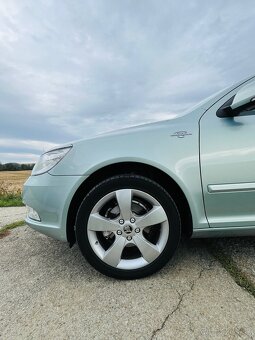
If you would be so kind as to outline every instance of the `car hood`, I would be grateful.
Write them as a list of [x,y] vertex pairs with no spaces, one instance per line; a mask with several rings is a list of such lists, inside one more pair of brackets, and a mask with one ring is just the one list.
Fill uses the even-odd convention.
[[232,87],[222,91],[202,102],[180,116],[175,116],[168,120],[117,130],[103,134],[93,138],[85,139],[64,145],[73,145],[72,151],[67,154],[50,172],[53,175],[70,175],[87,176],[104,167],[113,164],[124,162],[138,162],[159,168],[173,176],[177,168],[179,172],[189,168],[197,168],[199,165],[198,152],[199,144],[199,121],[204,112],[234,88]]
[[214,104],[227,94],[236,88],[248,81],[254,78],[255,76],[253,76],[245,79],[212,95],[208,97],[191,108],[187,110],[180,114],[173,114],[173,116],[166,120],[159,121],[145,124],[138,125],[111,131],[107,132],[91,137],[77,140],[64,144],[58,147],[64,147],[78,144],[83,143],[87,141],[91,141],[116,136],[120,135],[133,134],[152,131],[160,129],[170,125],[178,127],[178,125],[182,127],[185,120],[185,125],[189,124],[189,122],[195,121],[206,111]]
[[166,120],[159,121],[120,129],[100,134],[96,136],[89,138],[85,138],[81,140],[72,143],[82,142],[85,140],[89,140],[105,138],[112,136],[114,136],[126,134],[130,134],[160,129],[167,125],[182,125],[184,119],[188,123],[189,120],[192,121],[196,120],[197,116],[198,118],[214,104],[227,94],[244,83],[255,77],[254,75],[245,79],[212,95],[203,100],[191,108],[187,110],[180,114],[173,114],[173,116]]

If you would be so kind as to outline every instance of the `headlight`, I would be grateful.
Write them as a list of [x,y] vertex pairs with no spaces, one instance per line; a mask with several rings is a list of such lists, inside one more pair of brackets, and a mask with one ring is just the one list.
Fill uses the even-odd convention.
[[58,164],[64,157],[69,151],[72,147],[73,146],[68,146],[70,147],[65,147],[49,151],[40,156],[40,157],[34,168],[33,167],[32,175],[39,175],[44,173],[48,171]]

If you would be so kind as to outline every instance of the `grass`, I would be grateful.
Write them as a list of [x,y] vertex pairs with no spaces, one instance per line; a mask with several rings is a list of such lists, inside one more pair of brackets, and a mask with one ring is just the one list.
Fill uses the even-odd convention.
[[210,253],[216,258],[232,277],[237,284],[241,287],[248,291],[254,298],[255,296],[255,286],[254,284],[245,273],[243,273],[232,258],[224,252],[224,251],[220,246],[212,245],[212,244],[208,242],[207,244],[207,248]]
[[22,201],[21,195],[15,196],[16,195],[12,195],[2,196],[1,194],[0,199],[0,207],[17,207],[22,206],[24,205]]
[[22,199],[21,188],[17,188],[12,186],[8,186],[8,184],[4,182],[0,182],[0,207],[23,206]]
[[22,226],[26,223],[25,222],[24,220],[20,220],[20,221],[15,222],[7,225],[1,228],[0,231],[0,239],[1,239],[9,235],[10,234],[10,230],[15,228],[18,227]]
[[22,188],[25,181],[30,175],[31,171],[1,171],[0,174],[0,207],[23,206],[22,199]]

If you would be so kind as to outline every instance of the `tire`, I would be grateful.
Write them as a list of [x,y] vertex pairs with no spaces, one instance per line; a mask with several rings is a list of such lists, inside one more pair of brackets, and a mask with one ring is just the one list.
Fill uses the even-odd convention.
[[162,268],[173,255],[179,243],[181,232],[179,213],[173,200],[167,191],[154,181],[141,176],[126,174],[112,177],[95,186],[86,196],[81,204],[76,217],[76,237],[80,250],[89,263],[100,272],[108,276],[120,279],[136,279],[150,275]]

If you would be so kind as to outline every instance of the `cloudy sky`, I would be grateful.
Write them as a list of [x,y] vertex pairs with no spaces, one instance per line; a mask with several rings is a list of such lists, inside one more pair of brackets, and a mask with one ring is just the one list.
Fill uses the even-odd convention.
[[175,0],[74,0],[0,0],[0,163],[12,161],[25,162],[35,161],[40,153],[57,144],[128,126],[164,119],[181,112],[205,97],[245,77],[255,73],[254,61],[255,49],[254,39],[255,27],[255,9],[254,0],[208,1],[203,0],[182,2]]

